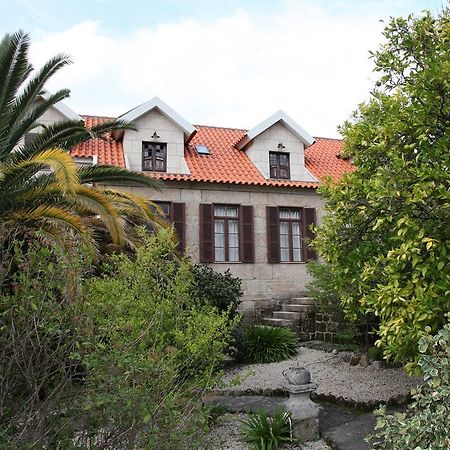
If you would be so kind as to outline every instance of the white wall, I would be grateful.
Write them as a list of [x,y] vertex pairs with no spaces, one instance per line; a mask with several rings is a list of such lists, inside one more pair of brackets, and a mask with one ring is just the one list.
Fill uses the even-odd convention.
[[[251,142],[248,145],[245,150],[248,156],[265,178],[270,178],[269,161],[269,152],[275,151],[280,151],[285,153],[289,153],[290,163],[290,179],[294,181],[317,181],[305,167],[304,156],[304,145],[299,138],[295,135],[285,126],[281,123],[277,122],[259,135]],[[279,150],[278,145],[281,141],[286,148]]]
[[127,168],[136,171],[142,171],[142,141],[155,141],[152,136],[155,131],[160,137],[156,142],[167,143],[167,173],[190,174],[189,169],[184,158],[184,133],[175,123],[166,117],[158,109],[154,109],[134,121],[139,131],[126,130],[124,134],[123,145],[126,160],[128,165]]

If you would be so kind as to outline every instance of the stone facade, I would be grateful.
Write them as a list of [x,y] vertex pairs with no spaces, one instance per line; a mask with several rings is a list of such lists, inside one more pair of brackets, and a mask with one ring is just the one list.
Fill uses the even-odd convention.
[[127,167],[131,170],[138,171],[142,171],[142,141],[154,141],[153,134],[156,131],[159,137],[158,141],[162,142],[167,144],[167,173],[189,174],[190,172],[184,157],[184,135],[182,130],[172,121],[155,109],[134,121],[138,131],[127,130],[124,134],[123,145]]
[[307,207],[317,209],[317,222],[320,223],[322,217],[324,200],[314,189],[254,187],[216,185],[212,184],[166,182],[163,191],[159,192],[137,187],[128,187],[132,192],[156,201],[184,202],[186,206],[186,252],[194,262],[199,262],[199,209],[201,203],[215,203],[249,205],[253,205],[254,211],[254,226],[255,262],[250,264],[238,263],[214,263],[209,265],[220,272],[229,269],[235,275],[242,279],[245,292],[241,308],[249,313],[255,309],[273,306],[279,300],[297,296],[304,291],[309,278],[305,262],[268,264],[267,259],[267,227],[266,206]]
[[246,153],[265,178],[270,178],[269,167],[269,149],[277,150],[279,142],[284,146],[281,151],[289,154],[290,162],[290,179],[294,181],[317,181],[315,177],[306,169],[304,158],[304,145],[300,139],[286,127],[280,123],[276,123],[256,137],[246,148]]

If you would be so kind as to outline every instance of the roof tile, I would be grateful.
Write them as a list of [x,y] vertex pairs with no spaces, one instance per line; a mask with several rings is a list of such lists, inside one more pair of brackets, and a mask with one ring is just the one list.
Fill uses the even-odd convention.
[[[247,130],[204,126],[196,126],[197,132],[185,149],[185,156],[191,175],[153,172],[148,175],[167,180],[270,186],[315,188],[320,184],[316,182],[291,181],[265,179],[244,151],[238,150],[235,146],[245,134]],[[316,142],[305,150],[305,164],[314,176],[320,180],[329,177],[340,179],[344,173],[353,171],[354,167],[347,159],[343,159],[339,155],[342,149],[342,141],[337,139],[316,138]],[[107,134],[104,140],[95,139],[76,146],[71,152],[73,156],[92,156],[97,155],[99,164],[105,164],[125,167],[125,161],[122,143],[114,139],[111,135]],[[87,126],[90,127],[108,120],[108,118],[100,117],[84,116]],[[210,155],[199,155],[194,146],[198,144],[206,145],[210,151]]]

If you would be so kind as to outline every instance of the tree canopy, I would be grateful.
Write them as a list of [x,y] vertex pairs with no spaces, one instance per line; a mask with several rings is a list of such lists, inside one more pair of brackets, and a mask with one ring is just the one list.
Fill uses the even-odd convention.
[[[69,96],[69,91],[64,89],[52,94],[46,93],[45,85],[56,72],[70,63],[66,55],[56,55],[35,72],[29,61],[30,37],[21,31],[12,35],[7,35],[0,41],[0,239],[12,229],[14,236],[39,230],[39,237],[68,250],[71,236],[75,235],[91,243],[94,230],[103,230],[108,233],[114,243],[132,245],[129,234],[125,233],[124,225],[137,219],[144,221],[159,221],[149,203],[136,195],[95,184],[107,182],[111,184],[131,183],[154,188],[160,187],[157,181],[143,174],[112,166],[78,167],[69,152],[76,145],[94,138],[104,139],[107,132],[135,127],[119,119],[111,119],[88,129],[82,120],[66,120],[47,126],[41,123],[42,117],[56,104]],[[24,137],[31,131],[37,134],[34,140],[28,142]]]
[[379,78],[371,93],[370,100],[360,105],[350,120],[341,127],[345,142],[345,156],[353,159],[357,171],[347,175],[337,184],[330,181],[320,190],[326,200],[328,212],[318,233],[317,246],[320,253],[332,266],[334,283],[347,315],[374,313],[380,320],[378,345],[382,346],[386,357],[400,361],[415,361],[418,355],[417,343],[423,334],[435,332],[445,323],[444,313],[450,310],[450,94],[450,15],[448,7],[435,16],[428,12],[419,17],[393,18],[384,30],[385,43],[372,55]]

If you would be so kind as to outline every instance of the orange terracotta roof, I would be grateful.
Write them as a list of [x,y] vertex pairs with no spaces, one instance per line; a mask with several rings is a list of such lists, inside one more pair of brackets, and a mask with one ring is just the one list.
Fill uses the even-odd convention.
[[[115,140],[110,133],[107,133],[104,139],[98,139],[90,140],[75,147],[71,150],[71,155],[78,157],[88,157],[97,156],[98,160],[98,164],[107,165],[112,165],[121,167],[125,167],[124,153],[122,143]],[[90,128],[111,119],[110,117],[82,116],[85,122],[85,125]]]
[[[242,138],[248,130],[203,126],[196,126],[197,132],[185,149],[185,156],[191,175],[185,175],[166,173],[149,173],[149,175],[165,180],[203,182],[248,185],[315,188],[320,184],[315,182],[268,180],[260,173],[244,151],[238,150],[235,146]],[[344,173],[353,171],[355,167],[347,160],[339,157],[342,147],[342,141],[337,139],[316,138],[316,142],[305,151],[305,164],[314,176],[320,180],[328,176],[336,180],[341,178]],[[72,150],[72,156],[89,156],[98,155],[98,164],[110,164],[125,167],[123,148],[121,142],[115,141],[109,134],[104,141],[98,139],[79,145]],[[108,119],[97,117],[85,116],[86,126],[92,126]],[[206,145],[210,151],[210,155],[199,155],[195,148],[196,143]]]

